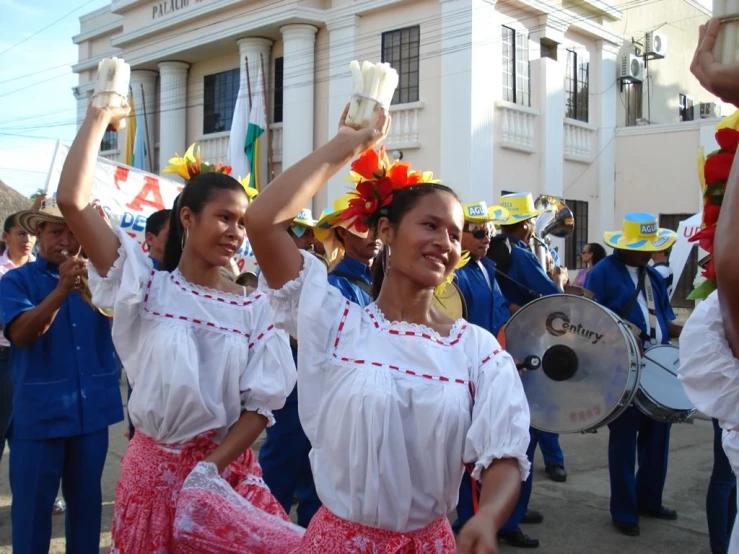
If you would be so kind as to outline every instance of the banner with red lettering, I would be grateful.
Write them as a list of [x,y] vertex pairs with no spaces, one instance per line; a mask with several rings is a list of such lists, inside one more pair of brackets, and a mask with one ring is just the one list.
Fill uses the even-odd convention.
[[[96,165],[91,195],[91,199],[100,201],[107,213],[113,225],[121,228],[138,241],[143,251],[149,252],[145,241],[145,228],[147,217],[153,213],[162,209],[171,209],[184,184],[100,157]],[[47,181],[46,194],[53,197],[56,193],[62,168],[69,151],[68,146],[58,143],[55,151]],[[241,271],[254,271],[256,262],[248,241],[247,239],[234,257]]]
[[[670,298],[674,293],[675,289],[694,246],[698,248],[694,243],[689,242],[689,239],[701,230],[702,213],[698,213],[679,223],[677,234],[677,238],[675,243],[672,247],[669,260],[669,265],[673,275],[673,286],[670,291]],[[695,275],[689,275],[690,280],[695,279]],[[704,251],[701,255],[705,255]]]

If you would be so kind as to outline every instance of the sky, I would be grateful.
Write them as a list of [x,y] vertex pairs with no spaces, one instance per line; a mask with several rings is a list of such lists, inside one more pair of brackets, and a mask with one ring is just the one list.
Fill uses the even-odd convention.
[[79,32],[79,17],[109,3],[109,0],[0,0],[3,27],[0,42],[0,180],[27,196],[44,186],[57,139],[71,142],[76,132],[77,106],[72,90],[79,80],[70,67],[78,61],[77,48],[71,38]]

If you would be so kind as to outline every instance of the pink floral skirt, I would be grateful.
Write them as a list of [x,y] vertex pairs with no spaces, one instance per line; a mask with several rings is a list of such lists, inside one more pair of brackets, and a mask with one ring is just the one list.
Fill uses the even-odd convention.
[[[279,551],[266,542],[259,544],[255,537],[276,538],[290,545],[299,545],[304,530],[291,524],[287,515],[263,482],[261,470],[251,449],[246,451],[219,476],[215,465],[201,463],[217,446],[212,440],[214,432],[203,434],[186,443],[174,445],[161,443],[138,431],[130,443],[121,463],[121,475],[117,485],[112,532],[111,554],[160,554],[209,551],[191,547],[197,544],[197,527],[187,525],[188,514],[197,513],[199,521],[207,526],[206,538],[211,536],[210,528],[217,529],[227,538],[229,514],[219,510],[217,505],[198,506],[197,499],[181,492],[187,477],[195,478],[203,471],[212,473],[213,481],[226,488],[252,509],[252,528],[244,527],[247,532],[258,531],[258,535],[252,536],[243,544],[255,544],[254,549],[244,548],[241,553],[266,554]],[[180,526],[186,533],[190,532],[190,540],[180,544],[175,540],[175,515],[181,519]],[[239,541],[244,537],[236,535],[230,538]]]

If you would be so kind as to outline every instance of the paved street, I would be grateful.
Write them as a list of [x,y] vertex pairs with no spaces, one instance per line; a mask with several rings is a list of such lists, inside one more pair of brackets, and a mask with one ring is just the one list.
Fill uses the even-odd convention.
[[[524,530],[542,540],[541,554],[623,554],[627,551],[631,554],[710,554],[705,519],[705,493],[712,464],[711,429],[710,422],[698,421],[692,425],[673,426],[669,470],[664,504],[678,510],[680,518],[675,522],[643,520],[641,537],[629,538],[619,534],[612,528],[608,511],[609,486],[606,459],[608,433],[605,429],[594,435],[562,435],[561,443],[565,453],[569,476],[567,484],[559,484],[549,481],[543,473],[543,464],[539,457],[531,507],[544,512],[545,522],[541,525],[528,527]],[[104,476],[103,492],[104,498],[102,552],[106,552],[110,542],[109,531],[113,508],[115,484],[119,474],[119,463],[128,442],[123,437],[124,425],[120,424],[110,430],[111,444]],[[11,553],[10,508],[11,499],[7,479],[7,449],[0,468],[0,554]],[[54,536],[51,553],[64,553],[64,516],[54,518]],[[519,550],[503,546],[501,552],[515,552]]]

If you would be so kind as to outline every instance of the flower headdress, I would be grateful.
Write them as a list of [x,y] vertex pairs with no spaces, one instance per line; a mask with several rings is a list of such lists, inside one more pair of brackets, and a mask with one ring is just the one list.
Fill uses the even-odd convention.
[[[187,181],[202,173],[219,173],[231,175],[232,170],[231,166],[219,162],[215,164],[201,161],[200,147],[193,142],[182,157],[177,154],[169,160],[169,165],[162,170],[161,174],[175,174]],[[238,181],[243,186],[249,198],[252,199],[258,195],[256,189],[250,187],[250,174]]]
[[[349,207],[342,212],[340,219],[348,223],[346,227],[355,229],[360,235],[375,227],[380,217],[387,216],[387,208],[391,203],[396,192],[401,189],[415,185],[439,183],[439,179],[434,181],[432,172],[412,171],[410,164],[395,160],[391,163],[388,158],[384,146],[377,151],[370,149],[365,152],[351,164],[349,181],[355,183],[355,190],[350,193]],[[454,271],[435,289],[435,295],[439,295],[447,283],[452,283]],[[464,252],[454,270],[464,266],[469,261],[469,253]]]
[[719,145],[719,150],[712,152],[705,158],[702,147],[699,151],[698,170],[703,200],[703,209],[701,231],[689,239],[692,242],[698,242],[700,247],[709,253],[702,265],[702,275],[706,280],[691,293],[688,298],[692,300],[703,300],[716,289],[716,278],[713,255],[716,226],[724,197],[727,183],[739,142],[739,110],[730,116],[724,119],[717,125],[715,137]]

